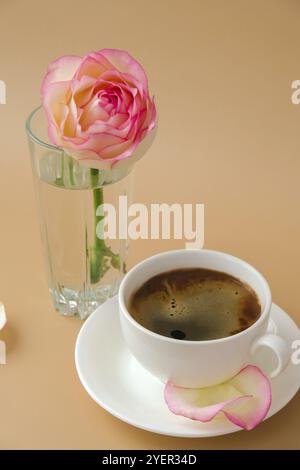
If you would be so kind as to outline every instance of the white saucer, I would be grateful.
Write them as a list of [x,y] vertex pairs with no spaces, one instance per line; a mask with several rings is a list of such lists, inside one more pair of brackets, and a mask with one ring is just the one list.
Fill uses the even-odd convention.
[[[102,407],[116,417],[138,428],[165,435],[183,437],[204,437],[221,435],[241,430],[237,426],[226,420],[224,416],[219,416],[209,423],[202,423],[172,414],[168,409],[163,399],[163,389],[164,385],[144,369],[129,352],[124,343],[121,333],[119,321],[117,296],[107,301],[92,314],[82,327],[77,339],[75,353],[76,368],[80,379],[88,394]],[[300,386],[300,365],[294,365],[290,363],[283,373],[271,382],[273,399],[271,408],[267,417],[274,415],[288,403],[298,391]],[[297,326],[287,314],[277,306],[273,304],[272,309],[272,318],[276,326],[278,333],[291,343],[296,339],[300,339],[300,332]],[[253,361],[265,371],[270,368],[271,357],[260,355],[260,360]]]

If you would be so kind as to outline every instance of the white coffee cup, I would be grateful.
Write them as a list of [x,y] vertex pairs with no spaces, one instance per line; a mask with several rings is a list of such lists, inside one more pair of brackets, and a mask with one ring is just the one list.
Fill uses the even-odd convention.
[[[290,359],[290,352],[287,344],[281,337],[267,332],[272,302],[270,289],[266,280],[256,269],[246,262],[225,253],[210,250],[188,249],[182,249],[161,253],[144,260],[132,268],[126,275],[121,284],[119,292],[119,306],[121,326],[125,341],[131,352],[143,367],[163,382],[170,380],[177,385],[185,387],[206,387],[221,383],[229,379],[239,372],[243,367],[251,362],[252,355],[262,346],[271,348],[277,358],[277,366],[269,375],[273,378],[281,373]],[[194,268],[196,267],[206,268],[224,272],[234,276],[252,287],[258,296],[262,309],[261,314],[257,321],[248,328],[237,334],[220,339],[201,341],[180,340],[163,336],[146,329],[133,318],[128,310],[128,306],[131,295],[146,281],[157,274],[180,268]]]

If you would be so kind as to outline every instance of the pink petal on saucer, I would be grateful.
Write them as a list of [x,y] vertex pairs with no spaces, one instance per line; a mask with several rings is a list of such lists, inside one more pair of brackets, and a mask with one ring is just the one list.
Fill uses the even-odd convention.
[[185,388],[176,386],[170,381],[166,384],[164,392],[164,398],[169,409],[172,413],[186,417],[190,419],[205,422],[211,421],[217,415],[221,412],[232,422],[243,429],[250,430],[257,426],[266,416],[270,408],[272,396],[270,382],[258,367],[252,365],[248,365],[239,372],[238,374],[228,381],[216,386],[198,389]]
[[6,315],[4,307],[4,306],[0,301],[0,330],[5,326],[7,319],[6,320]]

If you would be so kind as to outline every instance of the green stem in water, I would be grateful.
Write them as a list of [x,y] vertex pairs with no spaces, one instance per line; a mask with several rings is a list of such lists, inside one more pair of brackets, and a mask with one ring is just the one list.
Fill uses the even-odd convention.
[[98,237],[96,232],[98,223],[102,221],[105,215],[97,215],[97,208],[102,205],[104,201],[103,196],[103,187],[97,187],[99,174],[99,169],[91,169],[90,176],[91,174],[91,183],[93,188],[93,199],[94,221],[94,244],[91,249],[90,270],[90,278],[92,284],[97,283],[104,275],[111,265],[118,270],[120,267],[120,262],[119,255],[116,255],[105,243],[104,239]]
[[69,168],[70,184],[72,186],[76,185],[75,184],[74,177],[74,162],[73,158],[70,157],[68,164]]
[[64,170],[64,162],[65,164],[64,156],[64,152],[61,156],[61,173],[60,177],[56,178],[55,183],[57,186],[64,187],[64,175],[65,177]]

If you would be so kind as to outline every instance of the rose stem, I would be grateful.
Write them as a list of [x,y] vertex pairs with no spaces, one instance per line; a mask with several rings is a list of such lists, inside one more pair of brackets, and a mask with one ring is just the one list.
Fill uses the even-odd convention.
[[69,165],[68,163],[69,169],[70,185],[73,186],[74,186],[75,183],[74,178],[74,161],[72,157],[69,157]]
[[[94,245],[92,248],[90,268],[90,273],[91,283],[97,283],[100,279],[102,275],[104,258],[105,246],[104,240],[99,238],[96,232],[97,224],[102,220],[103,216],[97,216],[96,212],[99,205],[103,204],[103,191],[102,187],[95,187],[93,190],[93,199],[94,221]],[[99,169],[91,169],[90,173],[91,175],[91,179],[92,187],[97,185],[98,181]]]
[[[96,188],[96,186],[93,190],[93,197],[94,221],[94,245],[92,248],[91,260],[90,265],[90,275],[91,283],[97,283],[103,276],[108,269],[109,269],[109,265],[105,261],[104,257],[110,258],[110,262],[112,267],[119,270],[120,268],[120,259],[119,255],[114,253],[109,246],[106,245],[104,239],[98,237],[96,231],[98,223],[103,219],[104,215],[96,216],[97,208],[104,203],[103,192],[103,187]],[[92,188],[98,184],[99,169],[91,169],[91,178]]]

